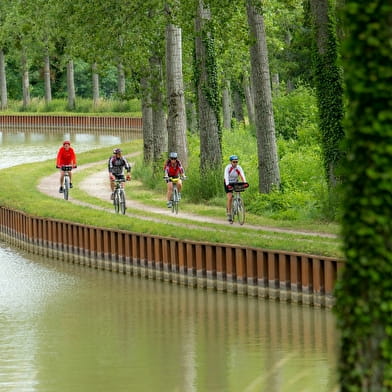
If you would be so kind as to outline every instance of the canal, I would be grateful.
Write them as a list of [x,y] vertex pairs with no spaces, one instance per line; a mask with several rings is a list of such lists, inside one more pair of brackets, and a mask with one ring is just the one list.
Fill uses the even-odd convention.
[[[168,391],[234,391],[298,392],[303,391],[336,392],[336,372],[337,334],[334,317],[330,310],[313,308],[184,287],[106,271],[93,269],[27,254],[0,240],[0,391],[31,392]],[[107,145],[123,145],[130,140],[122,135],[63,134],[0,132],[0,168],[7,168],[22,163],[54,158],[63,139],[69,139],[79,152]]]

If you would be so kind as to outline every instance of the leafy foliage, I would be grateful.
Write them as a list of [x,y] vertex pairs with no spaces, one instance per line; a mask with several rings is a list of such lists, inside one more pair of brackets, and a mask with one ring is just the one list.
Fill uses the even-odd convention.
[[364,9],[357,1],[350,0],[345,2],[342,18],[346,30],[343,51],[343,60],[346,92],[348,103],[348,116],[345,124],[348,140],[347,146],[348,150],[345,166],[346,175],[343,223],[344,250],[347,263],[336,290],[337,300],[336,311],[341,332],[340,379],[342,392],[376,391],[383,392],[392,391],[392,332],[391,321],[392,299],[392,109],[391,105],[392,55],[392,3],[378,0],[369,1]]
[[303,85],[287,94],[283,85],[279,91],[275,93],[273,99],[275,124],[277,137],[282,137],[287,140],[297,138],[299,133],[306,128],[314,126],[317,122],[317,114],[318,112],[316,99],[314,93],[308,88]]

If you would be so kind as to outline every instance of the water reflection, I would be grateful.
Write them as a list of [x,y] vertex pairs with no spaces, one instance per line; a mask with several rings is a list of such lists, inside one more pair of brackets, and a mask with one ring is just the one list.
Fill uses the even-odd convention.
[[[180,391],[243,391],[290,392],[304,391],[333,392],[335,383],[336,333],[333,316],[331,311],[304,307],[175,286],[165,283],[105,272],[25,254],[0,241],[0,391],[37,392]],[[116,134],[100,135],[56,131],[52,133],[0,131],[0,169],[23,163],[55,158],[58,148],[64,139],[70,139],[78,152],[107,145],[122,144],[133,139],[131,135]]]
[[132,132],[109,132],[106,134],[102,132],[96,134],[85,131],[62,131],[54,128],[52,132],[35,130],[31,132],[22,132],[7,130],[0,130],[0,169],[24,163],[42,161],[48,159],[55,158],[58,150],[64,140],[70,140],[77,153],[86,151],[105,146],[111,146],[116,144],[121,145],[141,136]]
[[32,257],[3,246],[0,250],[0,343],[2,350],[0,365],[0,390],[33,391],[197,391],[287,391],[316,390],[329,392],[333,390],[336,334],[332,314],[325,310],[294,306],[201,290],[193,290],[160,282],[87,268],[58,261]]

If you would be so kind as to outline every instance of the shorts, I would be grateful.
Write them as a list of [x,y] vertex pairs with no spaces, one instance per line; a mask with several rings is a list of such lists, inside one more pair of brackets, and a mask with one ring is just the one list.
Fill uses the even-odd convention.
[[112,175],[116,178],[114,179],[121,180],[125,180],[125,176],[122,174],[118,175],[114,174],[110,174]]

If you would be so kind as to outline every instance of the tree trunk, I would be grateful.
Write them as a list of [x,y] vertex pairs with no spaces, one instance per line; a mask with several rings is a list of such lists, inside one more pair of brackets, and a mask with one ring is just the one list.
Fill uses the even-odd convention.
[[244,76],[243,81],[243,86],[246,104],[247,108],[248,118],[249,125],[253,126],[255,123],[254,99],[253,93],[251,87],[248,76]]
[[182,52],[181,29],[169,23],[166,29],[166,78],[168,106],[168,118],[167,122],[168,138],[168,150],[177,152],[180,159],[184,167],[187,167],[188,159],[188,152],[186,134],[186,117],[184,91],[182,68]]
[[319,112],[319,126],[321,131],[325,170],[328,183],[331,187],[336,186],[338,181],[336,173],[336,168],[339,164],[342,157],[342,153],[340,147],[341,141],[344,137],[344,133],[342,125],[343,113],[343,91],[341,77],[341,72],[338,66],[338,56],[336,46],[336,36],[334,19],[332,15],[333,11],[329,9],[329,4],[328,0],[311,0],[310,5],[317,49],[314,58],[314,69]]
[[47,104],[52,101],[51,84],[50,65],[50,61],[49,56],[47,53],[44,58],[44,79],[45,99],[45,103]]
[[233,97],[234,115],[238,123],[244,122],[243,100],[243,98],[240,90],[238,85],[237,84],[233,90]]
[[223,122],[223,127],[226,129],[231,129],[232,107],[231,97],[230,86],[230,81],[226,80],[224,84],[224,86],[222,96],[222,100]]
[[210,13],[209,9],[205,7],[203,1],[199,0],[195,24],[196,30],[195,46],[196,74],[199,78],[196,80],[197,90],[199,127],[200,133],[200,167],[202,174],[207,174],[212,170],[221,170],[222,159],[221,146],[221,127],[219,117],[219,108],[218,89],[216,77],[217,72],[215,56],[214,38],[210,26]]
[[[358,0],[346,0],[339,18],[345,30],[343,46],[344,50],[338,64],[342,64],[344,71],[346,110],[344,118],[345,130],[344,144],[347,155],[339,167],[339,174],[345,176],[339,189],[339,196],[344,195],[339,208],[343,256],[345,263],[334,290],[336,301],[334,308],[339,329],[339,392],[390,392],[392,388],[392,356],[391,313],[392,296],[391,283],[392,259],[392,228],[391,133],[392,127],[391,104],[391,74],[392,52],[390,46],[392,39],[392,9],[389,2],[375,1],[366,4],[375,11],[369,12],[358,6]],[[328,89],[337,96],[342,92],[339,86],[336,90],[330,77]],[[335,57],[331,49],[336,46],[330,41],[326,58],[330,60]],[[334,34],[334,21],[330,20],[329,25]],[[334,18],[330,11],[330,18]]]
[[142,107],[143,131],[142,129],[143,137],[143,150],[144,162],[147,164],[152,164],[154,157],[154,151],[153,128],[153,120],[151,100],[151,90],[148,77],[143,77],[141,80],[142,95],[141,102]]
[[190,132],[195,133],[197,132],[197,127],[198,129],[197,122],[197,115],[196,106],[194,102],[188,99],[187,101],[186,99],[186,114],[187,128]]
[[73,60],[69,60],[67,64],[67,86],[68,104],[68,108],[73,111],[76,107],[75,84],[74,86],[74,69]]
[[8,97],[7,90],[6,75],[5,62],[4,53],[1,49],[0,52],[0,93],[1,101],[0,99],[1,108],[2,110],[7,108],[8,106]]
[[157,164],[163,160],[164,154],[167,150],[167,129],[166,118],[164,108],[164,96],[163,92],[164,88],[163,84],[162,67],[162,59],[158,56],[154,56],[150,58],[151,78],[151,97],[152,109],[153,131],[154,159],[154,163]]
[[93,102],[93,106],[96,107],[99,105],[100,94],[99,93],[99,76],[97,72],[97,63],[93,63],[92,68],[92,90]]
[[23,107],[25,110],[30,103],[30,89],[29,76],[29,72],[26,54],[25,53],[23,49],[22,58],[21,56],[22,77],[22,82],[23,102]]
[[255,121],[258,150],[259,172],[259,191],[262,193],[269,193],[275,188],[280,187],[280,178],[273,111],[268,56],[264,23],[264,18],[252,4],[252,0],[247,0],[247,9],[248,21],[250,32],[250,42],[254,43],[250,47],[252,84],[254,88],[255,112]]
[[118,75],[117,74],[118,82],[118,93],[121,98],[123,98],[125,95],[125,75],[124,68],[122,63],[118,63],[117,67]]
[[276,73],[272,75],[272,88],[274,91],[279,89],[280,82],[279,75],[280,74]]

